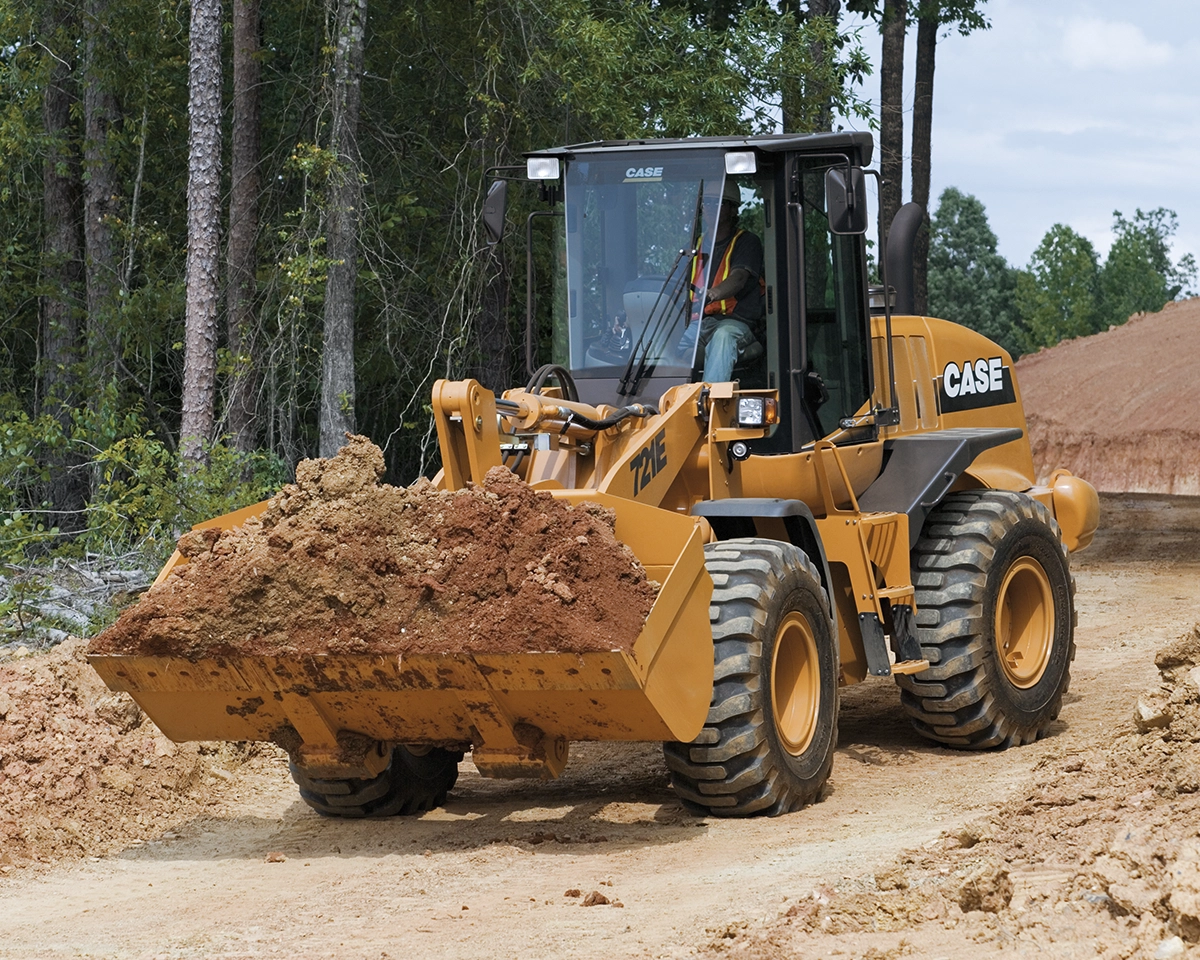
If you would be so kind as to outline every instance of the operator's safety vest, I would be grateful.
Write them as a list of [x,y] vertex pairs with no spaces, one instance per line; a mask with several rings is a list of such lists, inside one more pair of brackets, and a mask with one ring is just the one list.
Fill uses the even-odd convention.
[[[731,271],[731,258],[737,241],[746,232],[739,228],[730,241],[714,275],[710,279],[708,287],[715,287],[727,279]],[[721,299],[712,301],[704,305],[703,312],[704,316],[732,314],[739,302],[734,296]],[[706,257],[705,253],[700,253],[694,258],[691,270],[691,297],[694,301],[703,281],[703,273]],[[760,277],[760,284],[765,288],[765,279]],[[699,243],[703,247],[703,237]]]

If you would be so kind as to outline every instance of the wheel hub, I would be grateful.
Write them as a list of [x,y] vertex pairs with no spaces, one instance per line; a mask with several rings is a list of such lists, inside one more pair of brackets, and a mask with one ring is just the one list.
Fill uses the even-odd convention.
[[1054,603],[1049,578],[1041,565],[1033,557],[1024,556],[1015,561],[1006,573],[998,594],[995,621],[995,639],[998,659],[1007,678],[1016,687],[1026,689],[1035,685],[1042,677],[1048,664],[1055,634],[1055,618]]
[[775,728],[782,746],[790,755],[799,756],[810,746],[816,729],[820,703],[819,659],[814,634],[806,618],[798,612],[792,611],[784,618],[776,634],[771,675],[771,697]]

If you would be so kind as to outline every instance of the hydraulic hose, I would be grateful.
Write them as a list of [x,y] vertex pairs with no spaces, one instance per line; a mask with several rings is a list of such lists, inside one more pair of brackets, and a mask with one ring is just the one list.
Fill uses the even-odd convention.
[[[608,429],[631,417],[644,418],[657,415],[660,411],[653,405],[640,403],[621,407],[608,416],[601,419],[594,419],[584,414],[566,407],[547,404],[543,409],[548,414],[539,418],[542,422],[549,419],[563,422],[563,433],[571,426],[577,426],[590,431],[600,431]],[[516,401],[497,397],[496,404],[498,412],[524,416],[528,408]]]
[[563,392],[563,399],[577,403],[579,399],[577,387],[569,371],[563,366],[556,364],[545,364],[537,369],[524,389],[529,393],[540,394],[549,379],[553,377],[558,380]]
[[564,432],[570,425],[577,425],[589,430],[602,431],[610,428],[631,417],[645,418],[659,414],[658,409],[652,405],[644,404],[634,404],[619,408],[612,414],[600,420],[594,420],[574,411],[569,411],[564,424]]

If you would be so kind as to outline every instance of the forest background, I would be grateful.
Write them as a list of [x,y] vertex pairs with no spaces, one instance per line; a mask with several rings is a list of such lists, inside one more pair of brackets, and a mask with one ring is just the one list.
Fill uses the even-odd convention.
[[[368,0],[323,0],[259,6],[259,0],[193,0],[190,6],[155,0],[0,0],[0,561],[14,578],[38,557],[139,556],[151,568],[188,524],[262,498],[288,480],[301,457],[330,454],[345,428],[368,434],[384,448],[393,480],[406,483],[437,463],[427,400],[435,378],[473,376],[493,389],[523,383],[524,251],[485,242],[479,216],[493,168],[519,163],[524,150],[594,139],[816,131],[842,117],[879,132],[885,222],[905,196],[904,156],[911,157],[911,197],[928,206],[934,56],[937,42],[963,42],[988,25],[985,0],[462,0],[368,5]],[[1054,224],[1026,267],[1014,269],[999,256],[981,203],[953,187],[940,196],[920,257],[919,306],[990,335],[1015,355],[1104,328],[1193,292],[1195,261],[1169,255],[1176,216],[1166,208],[1115,215],[1116,240],[1102,264],[1086,237]],[[844,8],[868,15],[884,34],[881,64],[872,65],[839,19]],[[905,38],[917,42],[917,92],[909,146],[900,86]],[[536,191],[512,190],[510,223],[537,207]],[[867,100],[879,75],[879,113]]]

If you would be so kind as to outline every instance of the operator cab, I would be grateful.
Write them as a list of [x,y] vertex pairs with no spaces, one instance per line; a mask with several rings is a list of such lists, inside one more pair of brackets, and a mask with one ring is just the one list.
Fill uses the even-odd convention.
[[870,163],[872,143],[869,133],[827,134],[590,143],[537,152],[526,158],[529,176],[548,185],[545,195],[556,201],[556,269],[550,359],[570,371],[585,403],[622,405],[637,401],[655,402],[669,386],[700,380],[704,366],[703,345],[684,331],[701,317],[712,259],[721,200],[731,182],[741,196],[737,227],[752,233],[762,242],[761,317],[749,322],[755,341],[741,348],[732,374],[743,389],[779,389],[781,420],[772,435],[754,443],[756,453],[786,452],[838,431],[840,421],[869,408],[873,380],[864,236],[831,231],[826,194],[826,174]]

